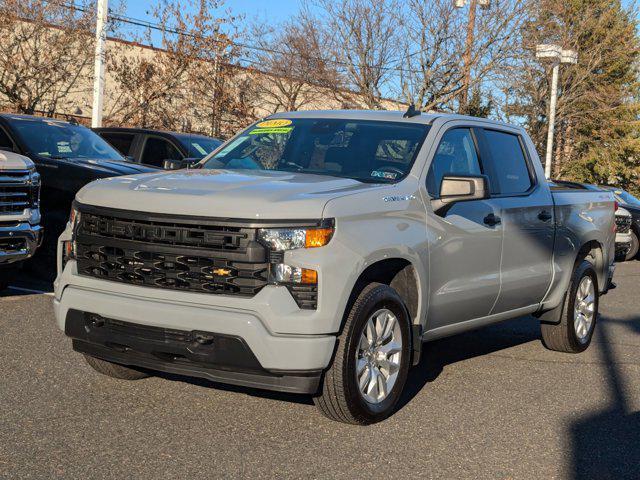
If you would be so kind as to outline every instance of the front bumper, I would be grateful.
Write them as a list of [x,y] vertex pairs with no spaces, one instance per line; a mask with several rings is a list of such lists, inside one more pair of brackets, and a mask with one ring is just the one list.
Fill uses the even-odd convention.
[[304,372],[298,371],[269,371],[263,368],[242,337],[199,331],[188,331],[146,326],[123,322],[76,310],[69,310],[65,325],[65,334],[72,338],[74,350],[112,362],[182,375],[198,377],[218,382],[293,393],[312,394],[316,392],[320,383],[321,370]]
[[0,225],[0,264],[7,264],[12,263],[30,258],[35,252],[42,242],[42,227],[38,225],[32,225],[26,222],[16,224]]

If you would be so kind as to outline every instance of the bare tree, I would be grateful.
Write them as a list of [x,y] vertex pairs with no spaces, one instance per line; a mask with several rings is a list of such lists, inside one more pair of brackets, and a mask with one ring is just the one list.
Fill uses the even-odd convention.
[[339,69],[344,72],[348,88],[352,89],[360,102],[370,109],[381,108],[382,92],[397,71],[399,50],[398,25],[394,15],[400,4],[397,0],[345,0],[341,3],[330,0],[315,0],[321,11],[319,20],[333,41],[327,43],[323,49]]
[[327,96],[328,92],[337,92],[343,89],[342,79],[334,63],[325,57],[325,46],[329,40],[326,31],[320,28],[314,18],[309,15],[308,11],[303,11],[300,15],[275,28],[262,25],[257,27],[253,36],[254,50],[252,63],[258,71],[266,74],[256,76],[256,87],[264,108],[272,112],[283,110],[288,111],[298,110],[316,101],[319,95]]
[[464,54],[467,31],[466,16],[454,7],[454,2],[450,0],[433,0],[429,2],[418,0],[409,0],[404,8],[397,11],[396,19],[403,27],[404,32],[402,45],[404,58],[400,81],[402,97],[425,110],[458,110],[468,114],[468,105],[458,105],[457,100],[465,86],[478,95],[483,86],[492,88],[500,72],[507,67],[518,51],[518,34],[525,16],[524,0],[493,0],[490,7],[477,17],[470,61],[472,75],[470,85],[465,85],[465,73],[462,59]]
[[193,104],[195,72],[203,65],[220,61],[221,44],[227,45],[228,39],[220,33],[220,26],[228,20],[215,16],[215,11],[222,6],[224,0],[191,0],[187,2],[175,0],[161,0],[152,11],[160,38],[158,47],[153,46],[156,38],[151,30],[146,31],[142,38],[110,53],[108,63],[108,70],[111,76],[112,86],[107,85],[111,105],[106,117],[107,122],[177,129],[184,128],[186,118],[191,116],[190,108]]
[[92,13],[83,3],[77,2],[77,8],[71,8],[52,2],[41,0],[0,0],[0,100],[15,111],[29,114],[39,111],[49,115],[56,113],[60,107],[61,102],[71,94],[77,92],[82,76],[87,74],[86,68],[92,64],[93,56]]

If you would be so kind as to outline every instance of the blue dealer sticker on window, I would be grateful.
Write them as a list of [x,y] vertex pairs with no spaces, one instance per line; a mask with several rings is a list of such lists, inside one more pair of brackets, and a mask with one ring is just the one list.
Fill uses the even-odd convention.
[[398,174],[393,172],[376,171],[372,171],[370,175],[373,177],[382,178],[390,180],[395,180],[398,176]]

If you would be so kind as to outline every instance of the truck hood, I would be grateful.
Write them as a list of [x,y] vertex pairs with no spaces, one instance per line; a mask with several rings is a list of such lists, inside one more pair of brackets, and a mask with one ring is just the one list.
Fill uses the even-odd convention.
[[180,171],[103,179],[92,183],[81,189],[76,198],[82,204],[156,213],[242,219],[318,219],[322,217],[324,207],[329,199],[383,186],[378,184],[366,184],[355,180],[327,176],[287,172],[244,170],[182,170]]
[[112,160],[81,158],[67,158],[59,161],[67,162],[74,165],[94,171],[97,175],[106,176],[132,175],[137,173],[158,172],[159,169],[124,160]]
[[5,170],[12,170],[29,169],[34,166],[33,162],[28,158],[24,156],[14,153],[5,151],[0,151],[0,171]]

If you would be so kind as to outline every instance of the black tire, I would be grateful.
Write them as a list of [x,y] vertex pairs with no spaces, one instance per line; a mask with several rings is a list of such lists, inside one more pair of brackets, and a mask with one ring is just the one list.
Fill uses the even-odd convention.
[[96,371],[102,374],[113,378],[127,380],[137,380],[146,378],[150,376],[150,374],[133,368],[110,362],[94,357],[88,355],[84,355],[86,362]]
[[638,255],[638,253],[640,249],[640,244],[638,236],[635,231],[632,230],[631,234],[631,238],[632,238],[630,250],[626,253],[625,261],[629,261],[635,259]]
[[[338,338],[333,363],[325,373],[320,396],[314,397],[314,403],[325,416],[333,420],[350,424],[367,425],[383,420],[392,414],[397,404],[405,384],[411,360],[411,338],[410,317],[406,306],[396,291],[387,285],[372,282],[362,290],[350,309],[342,332]],[[402,351],[398,373],[395,383],[385,399],[376,404],[367,402],[360,393],[356,380],[356,355],[360,337],[367,322],[372,314],[382,307],[389,310],[397,317],[402,339]]]
[[[556,324],[541,322],[542,341],[545,347],[551,350],[569,353],[579,353],[587,349],[590,344],[597,321],[599,304],[599,290],[596,272],[592,264],[585,260],[576,263],[562,309],[561,318],[560,322]],[[580,284],[585,277],[590,277],[594,287],[595,295],[594,301],[593,320],[585,339],[580,340],[575,328],[574,316],[576,305],[576,297]]]

